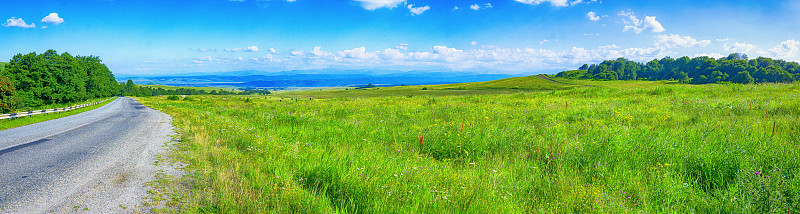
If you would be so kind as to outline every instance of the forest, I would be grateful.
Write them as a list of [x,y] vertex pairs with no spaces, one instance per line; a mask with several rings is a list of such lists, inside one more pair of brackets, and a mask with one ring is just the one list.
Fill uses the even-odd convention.
[[34,52],[27,54],[17,54],[7,63],[3,63],[4,67],[0,72],[0,110],[4,113],[11,112],[17,109],[27,109],[44,105],[66,103],[83,101],[94,98],[109,97],[119,93],[119,86],[110,70],[103,64],[99,57],[93,56],[73,56],[66,52],[59,54],[53,49],[40,54]]
[[646,63],[641,63],[621,58],[614,60],[607,60],[599,64],[583,65],[577,70],[560,72],[557,77],[576,79],[612,80],[677,80],[683,83],[701,84],[725,82],[742,83],[747,84],[752,83],[775,82],[792,82],[800,80],[800,65],[796,62],[791,62],[763,57],[759,57],[755,59],[748,59],[747,54],[733,53],[725,57],[717,59],[705,56],[690,58],[685,56],[675,59],[668,57],[652,60]]

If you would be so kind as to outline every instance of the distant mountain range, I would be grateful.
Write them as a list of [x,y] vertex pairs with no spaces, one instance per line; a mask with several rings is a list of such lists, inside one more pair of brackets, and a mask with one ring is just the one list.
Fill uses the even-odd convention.
[[508,74],[486,74],[467,72],[407,71],[409,72],[395,71],[343,70],[339,71],[323,70],[308,70],[304,71],[289,71],[274,73],[270,73],[254,71],[243,71],[219,73],[199,73],[163,76],[152,75],[148,76],[124,75],[117,75],[117,79],[121,82],[131,79],[137,84],[142,85],[155,84],[175,86],[193,86],[197,87],[216,86],[225,86],[243,88],[278,88],[301,87],[329,87],[352,86],[362,86],[370,83],[375,85],[384,86],[441,84],[488,81],[513,77],[525,76],[521,74],[516,75]]

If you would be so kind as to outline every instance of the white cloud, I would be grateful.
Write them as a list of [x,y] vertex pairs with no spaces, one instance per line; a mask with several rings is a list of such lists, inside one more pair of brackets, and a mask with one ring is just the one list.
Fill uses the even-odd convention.
[[645,30],[649,30],[652,32],[664,32],[666,29],[662,26],[660,22],[657,21],[655,16],[645,16],[645,20],[641,21],[633,12],[629,11],[622,11],[617,15],[623,17],[622,21],[625,25],[622,32],[632,31],[638,34]]
[[480,8],[481,7],[477,4],[472,4],[474,5],[470,5],[470,9],[475,10],[479,10]]
[[698,57],[705,56],[716,59],[725,57],[725,56],[719,53],[700,53],[702,54],[698,54],[694,55],[694,57]]
[[543,44],[549,42],[549,40],[545,39],[541,41],[540,40],[540,44]]
[[[585,2],[582,0],[574,0],[570,2],[569,0],[515,0],[515,1],[526,4],[533,5],[537,5],[548,2],[553,6],[558,7],[564,7],[576,5]],[[587,3],[591,2],[595,2],[598,0],[591,0],[586,2]]]
[[794,40],[787,40],[765,52],[761,50],[760,54],[768,55],[772,57],[787,60],[798,60],[800,52],[800,41]]
[[345,58],[358,59],[372,59],[377,57],[377,54],[370,52],[366,52],[366,48],[364,47],[358,47],[360,48],[355,48],[351,50],[345,50],[338,52],[338,55]]
[[724,50],[729,52],[746,53],[750,51],[755,48],[755,45],[752,44],[735,42],[732,46],[727,43],[723,45]]
[[685,36],[681,37],[680,35],[672,34],[668,35],[660,35],[656,36],[655,46],[661,48],[684,48],[693,47],[697,46],[704,47],[708,46],[711,42],[710,40],[701,40],[699,41],[689,36]]
[[317,57],[324,57],[331,56],[332,54],[332,53],[324,51],[321,50],[321,46],[315,46],[311,52],[309,52],[312,56]]
[[384,50],[380,55],[382,59],[391,60],[398,60],[405,59],[406,57],[406,55],[402,53],[399,49],[394,49],[388,48]]
[[430,7],[426,5],[427,6],[419,7],[413,7],[413,4],[409,4],[407,7],[412,14],[415,15],[420,15],[426,11],[430,9]]
[[645,19],[644,24],[644,28],[645,30],[649,29],[653,32],[664,32],[665,30],[665,28],[657,21],[655,16],[646,16]]
[[48,24],[57,25],[64,22],[64,19],[59,17],[57,13],[50,13],[50,14],[42,19],[41,22],[47,23]]
[[459,10],[459,7],[458,6],[454,6],[452,10]]
[[199,48],[197,49],[190,49],[190,51],[201,52],[213,52],[218,50],[214,48]]
[[[485,9],[489,9],[493,8],[493,5],[490,3],[486,3],[481,6],[481,5],[476,3],[469,6],[469,8],[476,11],[481,9],[481,8]],[[458,8],[459,7],[455,7],[454,10],[457,10]]]
[[593,21],[597,21],[601,18],[598,16],[597,16],[595,12],[591,11],[586,14],[586,15],[589,19],[589,20]]
[[352,0],[360,3],[362,8],[363,8],[367,10],[373,10],[381,8],[387,8],[391,9],[397,7],[398,4],[405,2],[405,0]]
[[268,51],[269,53],[273,53],[273,54],[278,52],[273,48],[269,48]]
[[195,58],[194,58],[193,62],[197,64],[201,64],[204,63],[217,61],[217,62],[221,61],[219,59],[215,59],[209,56],[205,56],[207,57]]
[[475,41],[473,41],[469,43],[473,46],[477,45],[479,44]]
[[[371,51],[363,47],[330,52],[322,50],[319,46],[307,51],[303,50],[290,51],[280,54],[267,54],[261,57],[249,59],[244,57],[224,58],[213,58],[209,57],[190,59],[190,66],[197,70],[216,70],[223,68],[290,70],[337,68],[349,69],[354,68],[389,68],[401,70],[436,69],[452,70],[456,71],[481,69],[497,73],[512,73],[536,70],[556,70],[573,69],[585,63],[598,63],[604,60],[622,57],[637,61],[645,61],[665,56],[668,52],[661,48],[656,47],[644,48],[624,48],[614,45],[609,45],[590,49],[575,47],[565,50],[522,48],[501,48],[493,46],[483,46],[477,49],[465,50],[443,46],[432,46],[429,50],[415,51],[397,48],[387,48],[376,51]],[[402,44],[397,47],[406,47],[409,45]]]
[[29,28],[33,28],[35,27],[35,23],[28,24],[21,18],[12,17],[6,21],[3,25],[3,26],[8,27],[12,27]]
[[258,52],[259,50],[257,46],[248,46],[250,47],[242,48],[229,48],[223,49],[227,52]]

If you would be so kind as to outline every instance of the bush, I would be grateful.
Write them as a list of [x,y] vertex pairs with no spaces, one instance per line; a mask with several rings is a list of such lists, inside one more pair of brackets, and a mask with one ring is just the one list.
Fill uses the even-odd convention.
[[191,99],[191,98],[187,96],[188,97],[184,97],[183,100],[184,101],[193,101],[193,99]]
[[0,113],[11,113],[17,106],[15,89],[9,78],[0,76]]
[[179,100],[180,98],[176,95],[171,95],[166,98],[169,100]]

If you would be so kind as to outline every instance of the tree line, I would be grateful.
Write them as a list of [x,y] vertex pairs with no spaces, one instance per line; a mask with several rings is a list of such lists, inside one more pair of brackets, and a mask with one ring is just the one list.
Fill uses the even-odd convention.
[[172,95],[251,95],[256,94],[263,95],[270,94],[269,90],[259,89],[245,89],[239,92],[229,91],[224,90],[220,89],[219,91],[215,90],[210,91],[190,88],[165,89],[161,88],[157,88],[146,86],[142,86],[136,85],[132,80],[128,80],[124,83],[121,83],[120,87],[122,87],[121,94],[125,96],[137,96],[142,97],[149,96]]
[[73,56],[68,53],[59,54],[52,49],[40,54],[30,53],[25,55],[17,54],[0,70],[0,111],[9,112],[18,109],[28,109],[44,105],[82,101],[95,98],[108,97],[115,95],[119,92],[119,86],[110,70],[95,56]]
[[755,59],[748,59],[746,54],[733,53],[725,57],[716,59],[705,56],[690,58],[685,56],[675,59],[668,57],[652,60],[646,63],[640,63],[621,58],[614,60],[606,60],[599,64],[585,64],[577,70],[560,72],[557,77],[577,79],[612,80],[677,80],[684,83],[700,84],[724,82],[745,83],[780,82],[780,83],[800,81],[800,65],[796,62],[791,62],[763,57],[759,57]]

